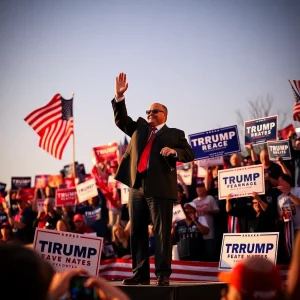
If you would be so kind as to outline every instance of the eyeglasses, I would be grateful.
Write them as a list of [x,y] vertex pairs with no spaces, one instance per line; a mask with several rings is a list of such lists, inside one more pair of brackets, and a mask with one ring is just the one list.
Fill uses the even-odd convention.
[[254,201],[256,202],[252,202],[253,206],[255,204],[258,204],[258,202]]
[[147,110],[146,113],[148,115],[152,112],[154,114],[158,114],[156,113],[161,112],[166,113],[163,111],[158,109],[155,109],[151,110]]

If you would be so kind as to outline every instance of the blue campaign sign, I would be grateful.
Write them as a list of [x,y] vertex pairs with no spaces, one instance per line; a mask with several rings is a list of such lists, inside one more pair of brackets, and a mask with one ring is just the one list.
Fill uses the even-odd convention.
[[267,143],[270,160],[275,161],[277,157],[281,157],[284,160],[290,160],[291,158],[291,154],[289,141],[287,140],[278,140],[280,141],[269,142]]
[[189,141],[191,146],[195,153],[195,160],[211,158],[213,157],[229,155],[235,153],[240,152],[240,145],[237,127],[236,125],[226,127],[212,130],[189,135]]
[[278,116],[272,116],[270,117],[262,118],[244,122],[245,145],[266,143],[268,141],[272,141],[277,140],[277,135],[278,131],[277,130]]

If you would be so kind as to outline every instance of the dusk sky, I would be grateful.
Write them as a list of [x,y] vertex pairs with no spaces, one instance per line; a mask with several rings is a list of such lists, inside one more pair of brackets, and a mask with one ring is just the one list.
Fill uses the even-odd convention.
[[32,176],[33,181],[36,174],[57,174],[72,158],[71,140],[66,148],[62,160],[57,160],[38,147],[38,136],[24,120],[30,112],[48,103],[57,92],[67,99],[75,92],[74,109],[76,160],[85,164],[88,173],[92,165],[92,147],[124,139],[124,135],[115,125],[110,101],[114,96],[114,80],[119,72],[126,72],[129,84],[126,99],[129,115],[134,119],[145,115],[145,111],[152,102],[161,102],[169,108],[167,126],[183,129],[187,135],[216,128],[237,124],[236,110],[240,110],[248,121],[247,101],[271,94],[274,99],[272,115],[281,110],[289,113],[287,123],[292,123],[293,96],[287,79],[300,79],[300,0],[155,0],[151,1],[141,0],[63,0],[0,0],[0,127],[1,153],[0,181],[10,185],[10,176]]

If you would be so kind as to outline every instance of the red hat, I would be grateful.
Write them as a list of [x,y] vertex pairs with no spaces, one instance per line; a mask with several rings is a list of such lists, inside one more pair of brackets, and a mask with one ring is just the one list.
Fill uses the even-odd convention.
[[247,297],[247,299],[258,299],[271,300],[280,299],[283,284],[281,275],[279,271],[273,263],[269,260],[264,258],[258,257],[251,257],[238,263],[235,266],[230,272],[221,272],[218,276],[220,281],[225,282],[235,287],[241,294],[243,296]]
[[75,214],[73,218],[73,222],[79,221],[83,221],[84,223],[84,216],[81,214]]

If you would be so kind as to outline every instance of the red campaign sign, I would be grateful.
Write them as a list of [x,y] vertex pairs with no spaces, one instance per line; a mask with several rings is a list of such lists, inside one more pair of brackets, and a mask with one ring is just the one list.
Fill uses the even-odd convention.
[[71,206],[75,205],[76,196],[77,196],[76,188],[69,188],[67,189],[60,189],[56,190],[56,205],[57,207],[66,206]]
[[114,160],[118,159],[118,143],[116,142],[112,143],[109,143],[111,144],[95,147],[93,149],[93,154],[95,158],[97,163],[99,163],[110,160]]
[[18,190],[17,199],[26,200],[33,200],[35,195],[35,188],[23,188]]
[[294,133],[295,131],[295,126],[294,128],[293,124],[289,124],[289,125],[282,129],[278,131],[278,136],[283,139],[288,139],[288,135],[291,131],[292,132]]
[[64,177],[63,182],[66,186],[66,188],[71,188],[75,187],[75,180],[72,178],[65,178]]
[[49,176],[50,175],[36,175],[35,178],[35,187],[38,188],[44,188],[48,186]]

